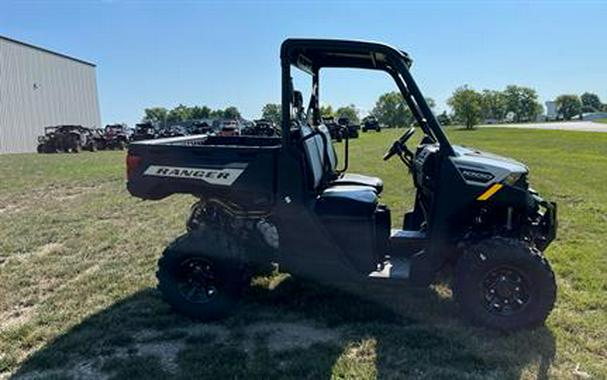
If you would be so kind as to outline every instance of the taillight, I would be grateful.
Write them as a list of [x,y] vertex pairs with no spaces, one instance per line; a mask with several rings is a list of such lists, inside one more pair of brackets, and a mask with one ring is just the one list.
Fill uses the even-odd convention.
[[132,175],[137,168],[138,168],[142,161],[142,157],[129,154],[128,154],[126,158],[126,170],[127,180],[129,180]]

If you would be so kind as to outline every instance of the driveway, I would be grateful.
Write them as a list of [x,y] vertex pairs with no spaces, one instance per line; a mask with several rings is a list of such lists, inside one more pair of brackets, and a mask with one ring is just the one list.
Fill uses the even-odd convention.
[[589,121],[573,121],[569,122],[551,122],[537,123],[515,124],[484,125],[481,127],[489,127],[512,128],[535,129],[558,130],[584,131],[589,132],[607,132],[607,124],[596,123]]

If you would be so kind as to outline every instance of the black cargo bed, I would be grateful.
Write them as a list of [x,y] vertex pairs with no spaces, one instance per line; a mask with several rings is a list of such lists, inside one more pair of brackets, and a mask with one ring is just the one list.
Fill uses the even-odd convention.
[[206,198],[218,197],[240,204],[246,204],[250,208],[265,208],[273,204],[276,184],[276,165],[277,155],[281,147],[281,139],[277,137],[237,136],[210,136],[201,135],[134,142],[130,144],[127,159],[127,188],[131,194],[143,199],[161,199],[176,193],[184,193]]

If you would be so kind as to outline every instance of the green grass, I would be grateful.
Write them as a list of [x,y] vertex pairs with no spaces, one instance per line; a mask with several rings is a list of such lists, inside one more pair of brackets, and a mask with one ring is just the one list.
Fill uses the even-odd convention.
[[592,121],[594,122],[600,123],[607,124],[607,118],[602,118],[600,119],[596,119]]
[[[473,131],[449,131],[452,141],[520,159],[530,166],[532,185],[548,198],[558,201],[560,215],[559,238],[546,252],[558,277],[558,302],[545,327],[506,336],[470,326],[459,319],[447,286],[440,284],[421,290],[366,288],[333,289],[283,275],[255,279],[239,311],[226,321],[200,325],[171,312],[154,289],[156,260],[164,247],[184,230],[184,222],[193,198],[179,195],[159,202],[146,202],[131,198],[124,188],[124,152],[41,155],[0,155],[0,370],[0,377],[81,378],[308,378],[422,378],[433,379],[576,378],[576,369],[597,378],[607,378],[607,240],[607,134],[557,131],[514,130],[493,128]],[[393,210],[393,225],[398,225],[404,211],[413,204],[411,178],[398,160],[383,162],[380,156],[401,131],[368,132],[352,143],[350,171],[382,176],[385,182],[383,199]]]

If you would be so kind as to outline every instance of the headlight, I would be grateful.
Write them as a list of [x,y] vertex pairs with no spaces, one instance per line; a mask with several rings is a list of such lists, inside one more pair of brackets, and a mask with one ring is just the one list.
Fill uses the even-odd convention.
[[524,173],[511,173],[502,181],[505,185],[514,186],[519,180]]

